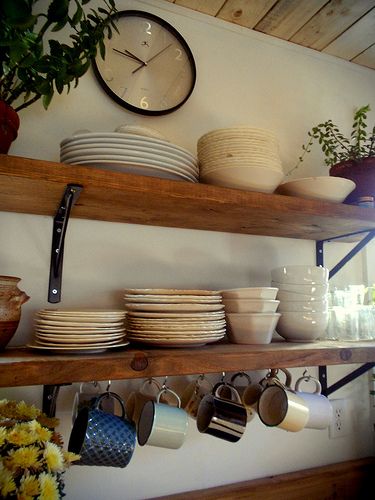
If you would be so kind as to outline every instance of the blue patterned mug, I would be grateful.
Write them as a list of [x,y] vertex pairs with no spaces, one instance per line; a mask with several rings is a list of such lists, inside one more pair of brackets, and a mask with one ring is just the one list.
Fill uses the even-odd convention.
[[[81,409],[78,414],[73,426],[69,441],[68,450],[81,455],[81,459],[74,464],[81,465],[105,466],[125,468],[131,460],[134,451],[136,440],[136,430],[134,424],[126,419],[124,404],[121,398],[116,393],[108,392],[97,398],[94,406]],[[102,400],[109,397],[116,399],[120,404],[122,411],[121,417],[112,414],[102,410],[100,406]]]

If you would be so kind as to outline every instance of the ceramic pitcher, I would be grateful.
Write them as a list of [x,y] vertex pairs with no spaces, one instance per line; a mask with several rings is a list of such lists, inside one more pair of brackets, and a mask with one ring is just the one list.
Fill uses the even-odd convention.
[[30,297],[24,292],[19,289],[17,285],[21,278],[10,276],[0,276],[0,350],[5,348],[17,330],[21,315],[21,307]]

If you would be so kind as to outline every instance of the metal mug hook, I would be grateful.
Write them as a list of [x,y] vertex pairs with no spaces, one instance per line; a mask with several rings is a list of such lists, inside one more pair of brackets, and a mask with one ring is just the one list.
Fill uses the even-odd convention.
[[108,383],[106,388],[106,392],[110,392],[111,382],[111,380],[108,380]]

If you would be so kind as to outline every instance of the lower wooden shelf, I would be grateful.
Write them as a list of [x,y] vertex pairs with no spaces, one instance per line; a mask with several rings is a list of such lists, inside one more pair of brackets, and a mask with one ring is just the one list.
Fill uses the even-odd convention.
[[37,385],[58,384],[95,380],[112,380],[196,374],[203,373],[218,373],[222,371],[232,372],[242,370],[256,370],[272,368],[281,368],[358,363],[366,363],[375,361],[375,341],[349,343],[347,342],[321,341],[315,343],[303,344],[279,342],[258,346],[227,344],[222,343],[198,348],[169,349],[131,348],[99,354],[73,355],[57,355],[35,352],[24,347],[10,348],[0,353],[0,387]]

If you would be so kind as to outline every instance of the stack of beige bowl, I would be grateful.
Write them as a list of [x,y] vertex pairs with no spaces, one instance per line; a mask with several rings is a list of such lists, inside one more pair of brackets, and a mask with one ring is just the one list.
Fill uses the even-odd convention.
[[272,339],[272,335],[275,329],[280,316],[276,311],[280,301],[275,299],[278,289],[273,287],[252,287],[250,288],[242,288],[222,290],[222,293],[228,327],[228,339],[231,343],[244,344],[269,344]]
[[258,128],[246,127],[233,127],[214,130],[203,135],[198,141],[197,148],[200,167],[200,180],[206,183],[252,191],[272,193],[283,180],[284,175],[280,158],[278,140],[272,132]]
[[209,290],[163,289],[127,289],[124,296],[127,313],[127,330],[129,340],[141,343],[164,347],[187,347],[200,346],[220,340],[225,336],[226,328],[224,309],[220,292]]
[[310,342],[314,341],[323,335],[328,325],[328,291],[329,287],[328,283],[329,273],[328,269],[320,266],[292,265],[273,269],[271,272],[272,281],[272,285],[279,289],[277,297],[280,301],[279,310],[282,314],[277,327],[277,333],[290,342]]

